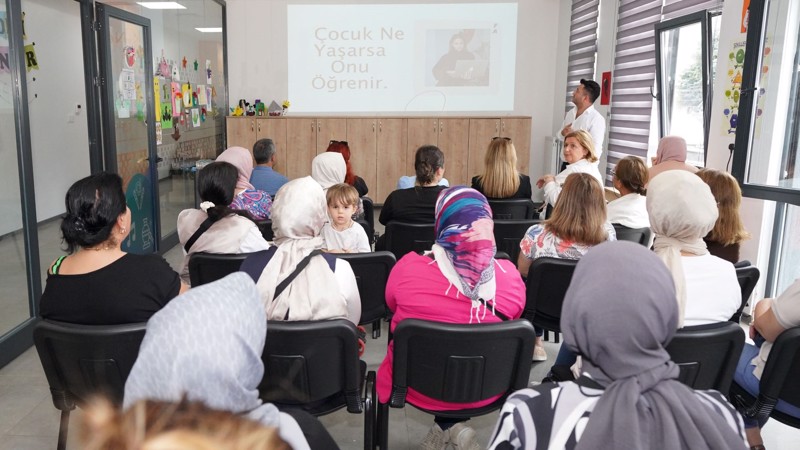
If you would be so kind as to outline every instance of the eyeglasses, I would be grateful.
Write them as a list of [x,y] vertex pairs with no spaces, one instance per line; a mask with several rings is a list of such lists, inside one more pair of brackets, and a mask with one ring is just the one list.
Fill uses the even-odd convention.
[[329,145],[336,144],[342,144],[348,146],[348,141],[330,140],[329,143]]
[[507,137],[506,137],[497,136],[492,138],[492,141],[499,139],[502,139],[509,142],[511,141],[511,138]]

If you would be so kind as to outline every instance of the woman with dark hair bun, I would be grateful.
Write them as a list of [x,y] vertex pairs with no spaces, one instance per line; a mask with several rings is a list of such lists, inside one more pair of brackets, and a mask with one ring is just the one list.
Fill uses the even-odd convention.
[[346,173],[344,183],[349,185],[355,187],[360,197],[367,195],[368,191],[368,187],[363,179],[353,173],[350,161],[351,153],[348,142],[344,141],[331,140],[326,151],[329,152],[334,152],[342,154],[346,165]]
[[180,275],[184,282],[189,283],[189,274],[188,263],[191,254],[197,252],[222,253],[250,253],[268,249],[269,245],[247,211],[230,209],[234,197],[238,175],[237,167],[227,162],[215,162],[206,166],[199,172],[197,180],[198,191],[202,202],[199,209],[188,209],[181,212],[178,217],[177,226],[178,236],[186,254]]
[[136,255],[122,251],[121,246],[131,230],[131,212],[127,207],[121,179],[118,175],[104,172],[78,180],[69,189],[66,195],[66,213],[61,224],[63,241],[67,246],[68,255],[60,257],[49,267],[46,287],[40,301],[40,315],[46,319],[89,325],[108,325],[143,322],[186,288],[180,281],[177,273],[159,255]]
[[435,206],[438,195],[445,187],[438,184],[444,174],[444,154],[438,147],[431,145],[424,145],[417,150],[415,157],[416,185],[411,188],[394,190],[387,198],[381,210],[379,221],[385,225],[392,220],[414,223],[433,223]]

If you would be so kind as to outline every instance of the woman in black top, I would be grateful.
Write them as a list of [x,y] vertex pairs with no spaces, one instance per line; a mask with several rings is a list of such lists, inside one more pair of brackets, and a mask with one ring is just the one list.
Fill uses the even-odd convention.
[[435,220],[434,213],[436,201],[441,190],[445,189],[445,187],[437,185],[444,175],[444,155],[440,149],[432,145],[425,145],[418,149],[415,156],[416,186],[411,188],[395,190],[386,199],[380,213],[379,219],[380,223],[385,225],[391,220],[413,223],[428,223],[433,224]]
[[159,255],[140,255],[125,253],[120,246],[131,230],[131,212],[127,207],[121,179],[118,175],[104,172],[81,179],[72,185],[66,195],[66,213],[61,224],[62,235],[69,254],[58,258],[48,270],[47,284],[40,301],[40,315],[46,319],[80,324],[107,325],[143,322],[186,288],[180,281],[177,273]]
[[472,188],[482,193],[489,199],[530,199],[533,195],[529,176],[519,173],[517,166],[517,157],[514,145],[509,138],[501,137],[494,137],[490,143],[485,156],[484,173],[472,178]]

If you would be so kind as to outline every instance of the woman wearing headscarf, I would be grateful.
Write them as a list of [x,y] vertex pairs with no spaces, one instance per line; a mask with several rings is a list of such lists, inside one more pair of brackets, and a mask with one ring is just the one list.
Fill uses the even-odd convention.
[[677,136],[665,136],[659,142],[656,155],[653,160],[653,164],[649,171],[649,179],[651,180],[658,175],[666,171],[675,170],[687,171],[691,173],[695,173],[699,170],[692,165],[686,164],[687,152],[687,145],[684,138]]
[[343,156],[346,166],[346,171],[344,181],[348,185],[352,186],[357,190],[359,197],[366,196],[369,190],[364,179],[354,174],[352,168],[350,160],[351,158],[351,151],[347,141],[343,141],[331,140],[327,149],[326,152],[332,152],[339,153]]
[[646,204],[654,237],[654,251],[666,264],[673,276],[679,308],[679,327],[728,321],[741,304],[741,293],[734,267],[731,263],[710,254],[703,239],[713,228],[718,216],[717,205],[709,187],[697,176],[687,171],[673,170],[660,174],[648,184]]
[[311,177],[325,190],[334,185],[339,184],[344,182],[347,171],[347,167],[344,158],[341,153],[333,152],[323,152],[312,159],[312,168]]
[[[493,259],[496,249],[493,233],[492,212],[485,197],[474,189],[458,186],[443,191],[437,200],[435,212],[435,229],[436,241],[431,252],[424,255],[409,253],[401,258],[390,273],[385,292],[387,305],[394,313],[391,324],[392,331],[403,319],[412,318],[449,323],[490,323],[517,318],[521,315],[525,300],[525,289],[520,276],[510,261]],[[443,449],[449,443],[460,449],[476,449],[475,431],[464,423],[468,418],[452,420],[436,416],[435,423],[421,445],[423,449]],[[424,409],[441,411],[479,407],[492,402],[495,398],[482,402],[466,404],[454,404],[432,399],[409,388],[407,399],[413,404]],[[393,355],[393,345],[390,341],[386,356],[378,369],[377,388],[379,400],[384,403],[388,401],[391,390]]]
[[253,219],[258,220],[270,219],[272,199],[265,191],[257,190],[249,181],[253,171],[253,157],[249,150],[242,147],[230,147],[224,151],[217,157],[216,161],[221,162],[228,162],[238,169],[238,177],[234,199],[230,206],[233,209],[247,211]]
[[583,356],[583,375],[574,382],[548,383],[512,394],[503,407],[489,445],[489,449],[535,448],[582,449],[599,448],[632,449],[747,449],[741,417],[718,391],[695,391],[678,381],[679,369],[665,349],[678,328],[679,312],[671,276],[659,258],[642,246],[632,242],[612,242],[599,245],[579,261],[564,300],[561,322],[565,345]]
[[[348,262],[321,251],[324,246],[322,228],[327,218],[327,206],[325,194],[319,184],[310,177],[303,177],[289,182],[280,189],[273,205],[274,215],[272,225],[275,247],[253,254],[243,262],[241,270],[248,273],[256,282],[267,316],[271,320],[320,320],[345,317],[358,326],[361,314],[361,302],[354,274]],[[330,153],[340,159],[342,155]],[[291,278],[288,286],[283,282]]]
[[192,289],[169,304],[150,319],[137,359],[126,382],[123,407],[127,408],[144,399],[178,402],[184,397],[191,401],[201,401],[211,408],[241,414],[250,419],[278,429],[281,437],[295,449],[308,449],[309,445],[296,421],[290,415],[280,412],[274,405],[263,403],[259,398],[258,386],[265,372],[261,358],[265,342],[267,321],[256,287],[246,274],[234,273],[218,281]]

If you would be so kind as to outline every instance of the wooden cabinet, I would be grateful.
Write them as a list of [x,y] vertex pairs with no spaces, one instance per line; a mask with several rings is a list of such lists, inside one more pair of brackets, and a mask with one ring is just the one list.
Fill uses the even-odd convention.
[[407,155],[410,174],[414,173],[413,163],[416,150],[423,145],[435,145],[441,149],[445,156],[445,175],[451,186],[461,184],[469,184],[468,171],[469,129],[470,119],[464,118],[450,118],[444,119],[428,118],[408,119],[408,136]]
[[316,155],[323,152],[327,149],[330,140],[346,140],[346,129],[347,118],[333,118],[321,119],[301,117],[286,117],[286,137],[287,155],[286,176],[290,179],[311,175],[311,162]]
[[[268,138],[273,140],[276,148],[276,161],[273,169],[285,175],[287,168],[287,130],[286,119],[282,118],[258,118],[256,121],[256,130],[257,140]],[[248,147],[250,150],[255,142]]]
[[512,139],[517,155],[517,168],[523,174],[529,175],[531,121],[527,118],[496,118],[492,119],[480,118],[470,119],[469,156],[469,171],[470,177],[480,174],[484,169],[484,160],[486,151],[492,138],[497,137],[507,137]]
[[252,147],[256,140],[256,117],[226,117],[226,125],[227,137],[226,148],[236,146],[247,148],[252,151]]
[[344,118],[337,118],[330,117],[326,118],[320,118],[316,119],[317,140],[316,149],[316,153],[318,154],[326,151],[329,144],[330,140],[338,140],[342,141],[348,139],[348,132],[347,125],[348,119]]
[[531,128],[531,118],[504,118],[500,120],[500,136],[511,138],[516,150],[518,161],[518,169],[522,174],[530,175]]
[[379,118],[378,123],[377,148],[377,182],[375,188],[370,185],[370,190],[375,189],[370,195],[376,203],[383,203],[386,198],[396,187],[398,179],[402,176],[413,172],[412,161],[407,160],[407,119],[399,118]]
[[370,190],[369,194],[375,195],[377,180],[377,137],[378,119],[372,118],[349,118],[347,121],[347,139],[351,155],[350,162],[352,167],[353,173],[363,178]]

